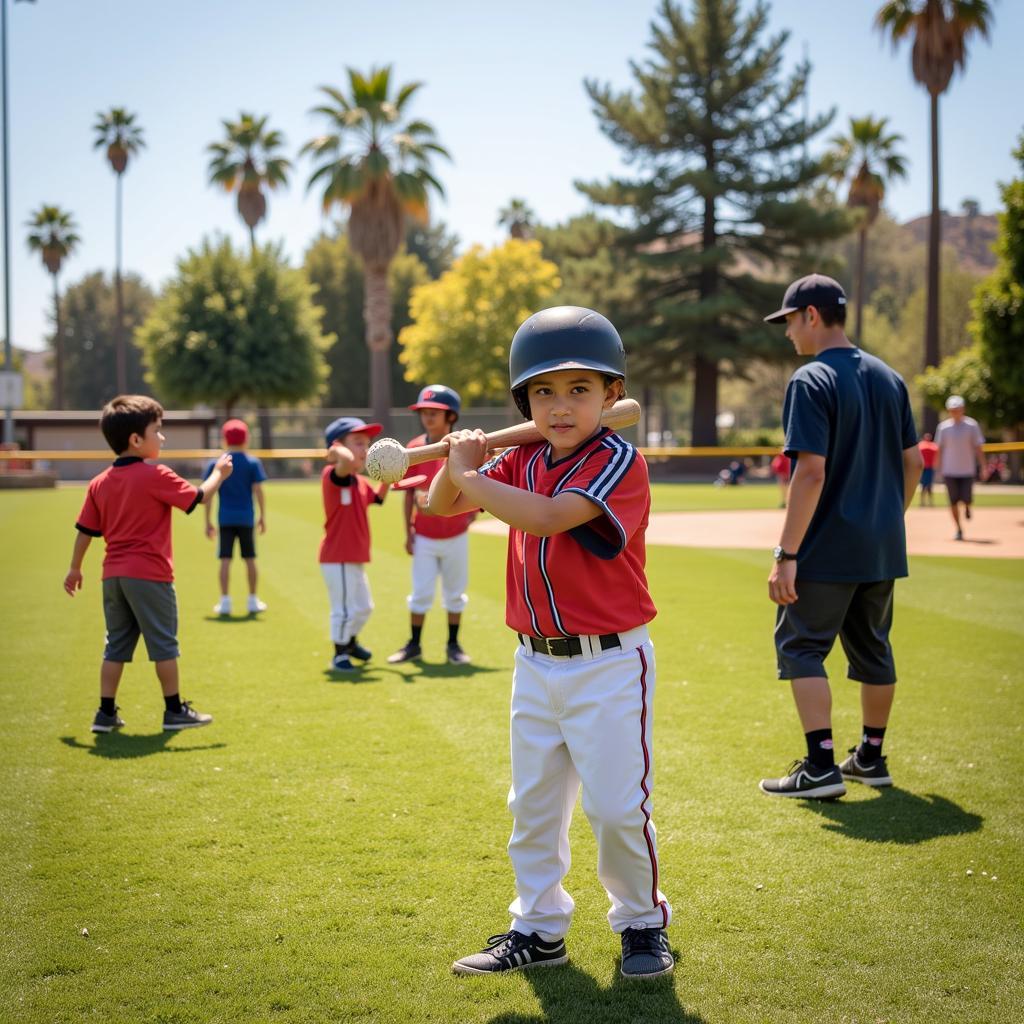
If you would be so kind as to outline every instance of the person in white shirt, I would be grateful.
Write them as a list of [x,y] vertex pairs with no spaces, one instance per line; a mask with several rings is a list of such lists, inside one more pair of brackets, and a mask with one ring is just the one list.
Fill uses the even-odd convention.
[[964,505],[964,518],[971,520],[972,491],[976,468],[984,472],[985,458],[983,450],[984,436],[977,422],[965,414],[965,401],[960,395],[951,395],[944,404],[951,417],[939,423],[935,436],[935,441],[939,449],[939,467],[943,476],[956,529],[955,540],[963,540],[960,505]]

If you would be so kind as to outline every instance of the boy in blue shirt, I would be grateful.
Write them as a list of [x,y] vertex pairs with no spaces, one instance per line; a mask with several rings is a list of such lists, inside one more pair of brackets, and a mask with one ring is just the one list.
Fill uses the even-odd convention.
[[[245,451],[248,440],[248,427],[243,420],[232,419],[223,424],[222,433],[226,448],[233,455],[234,479],[229,478],[230,486],[221,486],[218,511],[220,569],[219,574],[221,597],[214,610],[217,615],[228,616],[233,611],[229,592],[229,577],[234,545],[237,538],[241,556],[246,563],[249,591],[247,610],[250,615],[264,611],[268,606],[257,597],[257,575],[254,530],[265,533],[265,500],[262,485],[267,476],[260,460]],[[216,533],[211,521],[210,505],[205,503],[207,536],[212,539]],[[206,466],[204,480],[213,472],[215,461],[211,460]],[[254,495],[259,509],[258,520],[254,514]]]

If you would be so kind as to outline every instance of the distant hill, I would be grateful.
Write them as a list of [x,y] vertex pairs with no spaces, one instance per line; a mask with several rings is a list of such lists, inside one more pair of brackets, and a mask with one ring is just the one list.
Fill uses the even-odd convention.
[[[961,269],[978,275],[987,275],[996,267],[996,258],[991,248],[997,239],[998,223],[996,215],[978,214],[972,217],[951,214],[943,210],[941,218],[942,244],[950,246],[956,251]],[[927,215],[912,220],[901,226],[909,232],[916,242],[927,245],[929,219]]]

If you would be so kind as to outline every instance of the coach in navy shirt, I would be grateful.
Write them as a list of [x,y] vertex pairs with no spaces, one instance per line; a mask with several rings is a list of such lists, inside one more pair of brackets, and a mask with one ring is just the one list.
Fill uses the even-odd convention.
[[[786,515],[769,582],[769,596],[778,605],[775,634],[779,678],[790,680],[807,743],[807,755],[782,778],[761,780],[760,787],[768,795],[828,799],[845,794],[845,779],[879,787],[893,784],[881,751],[897,678],[889,637],[892,620],[894,580],[907,575],[904,515],[912,500],[923,467],[904,380],[881,360],[854,346],[845,335],[846,297],[838,282],[814,273],[787,288],[782,308],[764,320],[787,325],[786,334],[800,355],[814,357],[795,372],[788,385],[784,404],[785,452],[794,462]],[[838,635],[848,659],[848,678],[860,682],[863,723],[861,742],[839,766],[835,765],[831,725],[831,693],[823,664]]]

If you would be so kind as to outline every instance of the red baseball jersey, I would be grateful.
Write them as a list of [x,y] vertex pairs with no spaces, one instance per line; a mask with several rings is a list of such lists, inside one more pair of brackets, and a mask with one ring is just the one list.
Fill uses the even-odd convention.
[[551,462],[551,448],[545,441],[509,449],[480,469],[489,478],[551,497],[565,493],[578,493],[599,507],[602,515],[569,531],[539,538],[516,529],[510,529],[507,566],[506,622],[515,631],[539,636],[594,635],[626,631],[651,621],[656,614],[645,576],[645,533],[649,517],[650,494],[647,464],[636,448],[611,431],[605,429],[570,455]]
[[325,512],[325,533],[319,549],[319,563],[368,563],[370,559],[370,529],[366,510],[368,506],[383,500],[367,478],[354,474],[347,477],[337,477],[332,466],[326,466],[322,473],[322,490]]
[[199,490],[164,465],[150,464],[137,457],[121,457],[91,481],[76,526],[87,535],[105,537],[106,550],[103,566],[103,579],[122,576],[161,582],[173,582],[171,527],[171,508],[176,507],[190,513],[199,502]]
[[[469,526],[472,513],[464,513],[452,516],[426,515],[414,504],[412,522],[415,533],[422,536],[437,539],[451,538],[465,532]],[[440,459],[422,463],[414,467],[409,473],[425,474],[427,478],[417,489],[428,489],[432,480],[446,465],[446,460]],[[426,435],[422,434],[408,442],[407,448],[421,447],[427,443]]]
[[918,445],[922,458],[924,468],[930,469],[934,468],[936,463],[939,449],[938,445],[933,441],[921,440]]

